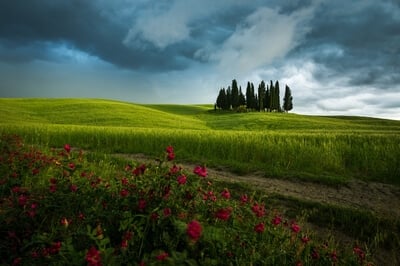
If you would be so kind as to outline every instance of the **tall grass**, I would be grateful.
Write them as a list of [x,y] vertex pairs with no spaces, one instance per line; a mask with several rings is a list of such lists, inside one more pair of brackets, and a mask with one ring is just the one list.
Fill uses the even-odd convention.
[[350,178],[354,178],[400,184],[400,134],[325,133],[297,132],[293,133],[209,130],[154,129],[138,128],[90,126],[25,124],[3,126],[0,130],[7,133],[15,133],[23,136],[28,143],[33,143],[54,146],[59,146],[66,142],[81,148],[114,153],[143,153],[156,156],[159,148],[168,145],[176,146],[176,152],[182,160],[193,161],[200,161],[208,165],[223,165],[240,172],[255,171],[263,171],[266,176],[303,178],[317,180],[323,182],[344,182]]

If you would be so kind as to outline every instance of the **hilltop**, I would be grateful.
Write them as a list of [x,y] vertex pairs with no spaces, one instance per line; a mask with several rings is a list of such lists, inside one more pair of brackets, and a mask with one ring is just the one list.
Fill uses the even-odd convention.
[[344,116],[316,116],[282,113],[235,113],[213,110],[213,105],[185,105],[163,104],[137,104],[119,101],[96,99],[6,99],[2,98],[0,102],[0,112],[3,114],[0,119],[0,123],[4,124],[15,123],[34,123],[47,124],[124,127],[202,130],[228,130],[251,131],[306,131],[310,132],[327,131],[353,132],[372,131],[387,132],[400,131],[400,121],[366,117]]

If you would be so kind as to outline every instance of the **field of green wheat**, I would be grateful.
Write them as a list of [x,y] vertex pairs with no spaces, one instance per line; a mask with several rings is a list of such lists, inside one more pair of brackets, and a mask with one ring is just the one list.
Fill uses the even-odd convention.
[[214,111],[213,105],[147,105],[107,100],[91,99],[0,99],[0,133],[15,133],[23,137],[27,143],[48,145],[54,147],[69,143],[74,147],[108,153],[141,153],[151,156],[157,156],[161,146],[173,145],[182,161],[200,162],[208,166],[221,166],[237,173],[262,172],[266,177],[297,178],[326,183],[341,183],[354,178],[396,184],[400,184],[400,121],[388,120],[364,117],[338,116],[334,117],[310,116],[282,113],[241,113]]

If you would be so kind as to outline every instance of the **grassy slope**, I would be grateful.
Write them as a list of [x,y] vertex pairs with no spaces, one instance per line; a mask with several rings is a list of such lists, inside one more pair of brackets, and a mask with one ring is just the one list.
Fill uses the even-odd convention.
[[0,124],[6,123],[30,123],[76,125],[111,126],[123,127],[156,128],[229,130],[250,131],[294,131],[298,132],[305,131],[332,131],[339,132],[372,131],[376,133],[395,132],[400,132],[400,121],[363,117],[350,117],[342,116],[332,117],[310,116],[293,114],[271,113],[248,113],[214,112],[211,105],[142,105],[116,101],[92,99],[0,99]]
[[92,99],[0,99],[0,128],[23,128],[15,132],[33,134],[32,140],[39,139],[48,144],[59,145],[65,141],[87,148],[97,149],[101,148],[114,152],[142,152],[152,154],[159,152],[163,145],[176,145],[179,158],[214,165],[222,165],[241,172],[262,170],[267,175],[287,177],[294,176],[319,180],[323,174],[328,179],[335,176],[342,180],[352,176],[375,180],[385,179],[392,183],[399,183],[396,176],[399,171],[396,156],[399,155],[397,139],[400,135],[400,121],[360,117],[326,117],[276,113],[235,113],[218,111],[214,112],[212,105],[141,105],[115,101]]

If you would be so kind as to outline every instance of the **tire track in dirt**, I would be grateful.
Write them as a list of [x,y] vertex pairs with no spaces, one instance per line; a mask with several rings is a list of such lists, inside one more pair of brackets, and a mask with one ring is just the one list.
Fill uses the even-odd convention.
[[[392,219],[400,219],[400,188],[392,185],[374,182],[366,182],[359,180],[352,180],[345,184],[335,187],[317,183],[297,180],[291,180],[272,178],[266,178],[256,174],[238,175],[222,170],[207,168],[209,177],[229,182],[241,182],[262,190],[270,194],[277,194],[298,199],[333,205],[338,205],[363,210],[371,211],[376,214]],[[113,154],[116,156],[140,162],[156,164],[156,160],[142,154]],[[197,165],[186,163],[176,163],[187,171],[191,171]],[[167,163],[172,165],[174,163]]]

